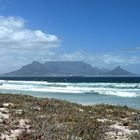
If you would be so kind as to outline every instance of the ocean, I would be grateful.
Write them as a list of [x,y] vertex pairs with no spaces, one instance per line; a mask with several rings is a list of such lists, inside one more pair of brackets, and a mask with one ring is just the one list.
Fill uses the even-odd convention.
[[0,93],[17,93],[30,95],[38,97],[48,98],[52,98],[64,100],[85,105],[103,104],[107,104],[127,106],[134,108],[140,109],[140,77],[23,77],[14,77],[6,78],[8,77],[4,77],[0,78]]

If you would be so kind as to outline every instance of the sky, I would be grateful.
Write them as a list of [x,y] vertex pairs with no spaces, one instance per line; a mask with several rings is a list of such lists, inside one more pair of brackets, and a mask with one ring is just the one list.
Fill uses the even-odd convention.
[[26,64],[30,63],[35,60],[42,62],[53,60],[54,61],[58,60],[73,61],[84,61],[94,66],[101,68],[112,69],[118,65],[132,72],[140,74],[140,4],[140,0],[0,0],[0,73],[10,72],[17,69]]

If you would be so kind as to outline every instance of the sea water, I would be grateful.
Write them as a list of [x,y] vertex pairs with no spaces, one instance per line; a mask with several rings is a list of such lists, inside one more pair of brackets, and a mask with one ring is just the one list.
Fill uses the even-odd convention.
[[103,103],[103,104],[124,105],[131,107],[140,109],[140,78],[138,77],[114,77],[110,78],[104,77],[52,77],[44,78],[40,77],[32,78],[34,77],[23,78],[17,77],[19,78],[10,77],[12,78],[1,78],[0,83],[0,93],[18,93],[30,95],[38,97],[59,99],[77,103],[85,105],[91,105]]

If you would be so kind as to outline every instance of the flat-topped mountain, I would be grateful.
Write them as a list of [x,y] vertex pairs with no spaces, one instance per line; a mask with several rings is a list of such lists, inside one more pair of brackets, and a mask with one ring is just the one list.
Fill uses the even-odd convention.
[[100,69],[82,61],[46,61],[45,63],[41,63],[36,61],[33,61],[32,63],[25,65],[19,69],[13,72],[7,73],[2,75],[2,76],[17,77],[36,77],[41,76],[45,77],[50,76],[86,76],[131,76],[135,75],[131,73],[119,67],[119,66],[112,70],[110,70]]

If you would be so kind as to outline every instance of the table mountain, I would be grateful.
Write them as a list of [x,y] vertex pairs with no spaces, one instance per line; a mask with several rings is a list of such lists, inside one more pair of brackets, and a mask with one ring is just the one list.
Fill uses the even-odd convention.
[[41,76],[45,77],[50,76],[70,76],[130,76],[135,75],[123,69],[118,66],[114,69],[112,70],[100,69],[96,67],[94,67],[89,64],[82,61],[47,61],[44,63],[36,62],[38,61],[33,61],[32,63],[25,65],[19,69],[13,72],[7,73],[2,75],[2,76],[11,77],[37,77]]

